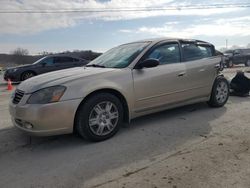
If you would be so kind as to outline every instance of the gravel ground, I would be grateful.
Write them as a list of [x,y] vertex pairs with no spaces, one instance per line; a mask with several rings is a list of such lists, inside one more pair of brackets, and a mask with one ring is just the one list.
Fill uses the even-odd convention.
[[[161,188],[159,187],[172,188],[182,187],[189,188],[201,188],[221,187],[250,188],[250,182],[249,178],[250,174],[250,124],[250,97],[243,98],[231,96],[223,112],[216,114],[214,119],[208,122],[211,129],[208,134],[200,134],[200,138],[191,139],[171,152],[160,155],[147,160],[131,164],[105,173],[99,176],[85,182],[84,187],[99,188],[132,188],[136,187],[151,188]],[[237,67],[230,69],[225,69],[223,74],[230,80],[235,74],[237,70],[242,70],[249,73],[249,69]],[[250,73],[245,74],[250,78]],[[206,121],[205,116],[203,121]]]
[[[124,128],[113,138],[101,143],[89,143],[74,135],[66,135],[40,138],[27,136],[16,129],[11,124],[8,112],[8,102],[11,92],[6,91],[6,85],[1,85],[0,91],[0,187],[54,187],[105,187],[109,188],[138,187],[148,188],[167,187],[175,188],[180,187],[235,187],[246,188],[250,187],[250,161],[249,154],[250,140],[249,136],[250,130],[250,102],[249,98],[230,97],[228,103],[222,108],[210,108],[204,103],[197,104],[166,111],[135,119],[130,126]],[[228,78],[232,78],[237,70],[243,68],[239,67],[223,71]]]
[[152,158],[146,161],[138,163],[134,163],[122,168],[107,172],[86,182],[84,187],[119,188],[132,188],[136,187],[151,188],[169,187],[172,188],[182,187],[189,188],[198,188],[225,187],[250,188],[250,149],[250,125],[250,119],[249,115],[250,109],[250,98],[243,98],[231,97],[223,115],[216,115],[218,117],[208,123],[212,130],[207,134],[201,134],[200,137],[189,141],[173,151]]

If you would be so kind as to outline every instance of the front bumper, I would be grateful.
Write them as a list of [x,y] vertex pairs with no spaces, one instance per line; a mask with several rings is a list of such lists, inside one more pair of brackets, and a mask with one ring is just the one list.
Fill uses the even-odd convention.
[[7,81],[9,80],[7,79],[9,79],[14,82],[18,82],[21,80],[19,78],[21,77],[16,73],[17,74],[13,73],[9,73],[8,71],[5,71],[4,76],[4,80]]
[[73,133],[74,120],[76,111],[78,107],[82,100],[83,99],[75,99],[73,100],[63,101],[54,103],[46,104],[26,104],[22,105],[21,103],[16,105],[11,102],[9,104],[9,109],[11,117],[13,123],[16,127],[30,135],[39,136],[48,136],[55,135]]

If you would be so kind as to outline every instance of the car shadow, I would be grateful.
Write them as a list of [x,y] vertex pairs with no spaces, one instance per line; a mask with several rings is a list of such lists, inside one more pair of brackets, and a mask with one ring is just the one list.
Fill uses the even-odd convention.
[[[171,136],[174,134],[182,134],[182,136],[186,135],[190,136],[190,131],[196,135],[204,135],[209,133],[211,129],[208,124],[211,120],[215,119],[220,116],[226,111],[226,107],[218,108],[209,108],[206,103],[197,103],[199,104],[190,105],[173,109],[167,110],[160,112],[140,117],[132,120],[130,124],[125,124],[117,134],[116,136],[110,139],[103,142],[98,142],[101,143],[116,141],[115,142],[121,141],[129,137],[130,140],[133,139],[137,140],[137,131],[145,131],[145,136],[149,136],[151,134],[155,134],[167,136]],[[51,147],[51,149],[57,149],[60,147],[64,148],[69,147],[74,147],[86,145],[94,145],[98,143],[93,143],[85,140],[76,134],[71,134],[54,136],[46,137],[33,137],[26,134],[13,127],[14,128],[5,129],[0,131],[0,152],[1,153],[12,151],[22,148],[27,148],[34,149],[39,147],[46,143],[51,145],[56,144],[55,148]],[[196,116],[197,113],[201,113],[206,115]],[[187,123],[192,119],[192,124]],[[205,113],[210,111],[210,115]],[[189,116],[193,114],[196,117]]]
[[[121,141],[128,138],[137,140],[136,135],[138,131],[144,131],[146,132],[144,136],[150,136],[150,134],[155,134],[167,136],[171,136],[181,134],[183,137],[188,136],[190,139],[190,136],[204,135],[209,133],[211,129],[209,122],[224,114],[226,110],[226,107],[218,108],[209,108],[206,103],[197,103],[199,104],[190,105],[160,112],[149,115],[143,116],[135,119],[129,124],[125,124],[121,130],[117,134],[117,135],[109,140],[102,142],[102,143],[115,141],[116,142]],[[47,145],[56,144],[55,148],[51,147],[51,149],[57,149],[60,147],[65,148],[70,147],[74,147],[86,145],[95,145],[99,143],[93,143],[85,140],[76,134],[71,134],[55,136],[45,137],[34,137],[27,135],[13,127],[14,128],[7,129],[0,131],[0,135],[5,135],[0,137],[0,142],[5,144],[4,145],[0,144],[0,153],[11,151],[21,148],[27,148],[34,149],[40,147],[45,144]],[[6,144],[5,139],[10,140]],[[194,135],[189,135],[192,133]]]

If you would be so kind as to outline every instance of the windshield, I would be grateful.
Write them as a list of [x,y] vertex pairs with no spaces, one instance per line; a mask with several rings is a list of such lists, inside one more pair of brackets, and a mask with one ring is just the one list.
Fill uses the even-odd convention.
[[43,61],[46,57],[42,57],[44,58],[39,59],[32,64],[38,64]]
[[89,63],[87,66],[92,66],[110,68],[124,68],[128,66],[144,49],[148,46],[149,42],[138,42],[136,43],[132,43],[119,46],[112,49],[106,52],[105,53]]

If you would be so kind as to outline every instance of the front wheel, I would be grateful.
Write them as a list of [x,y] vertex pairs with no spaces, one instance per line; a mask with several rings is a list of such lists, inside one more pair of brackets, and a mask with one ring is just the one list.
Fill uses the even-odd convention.
[[224,106],[224,105],[227,101],[229,97],[229,84],[227,80],[223,77],[218,77],[215,81],[213,86],[211,94],[210,99],[208,102],[209,105],[213,107],[220,107]]
[[35,74],[34,73],[30,71],[28,71],[24,72],[21,76],[21,81],[23,81],[35,76]]
[[122,105],[119,99],[115,96],[111,94],[107,93],[99,93],[89,98],[85,103],[80,106],[76,116],[76,120],[75,124],[77,132],[83,137],[91,141],[102,141],[107,139],[115,135],[119,129],[123,119],[123,110]]

